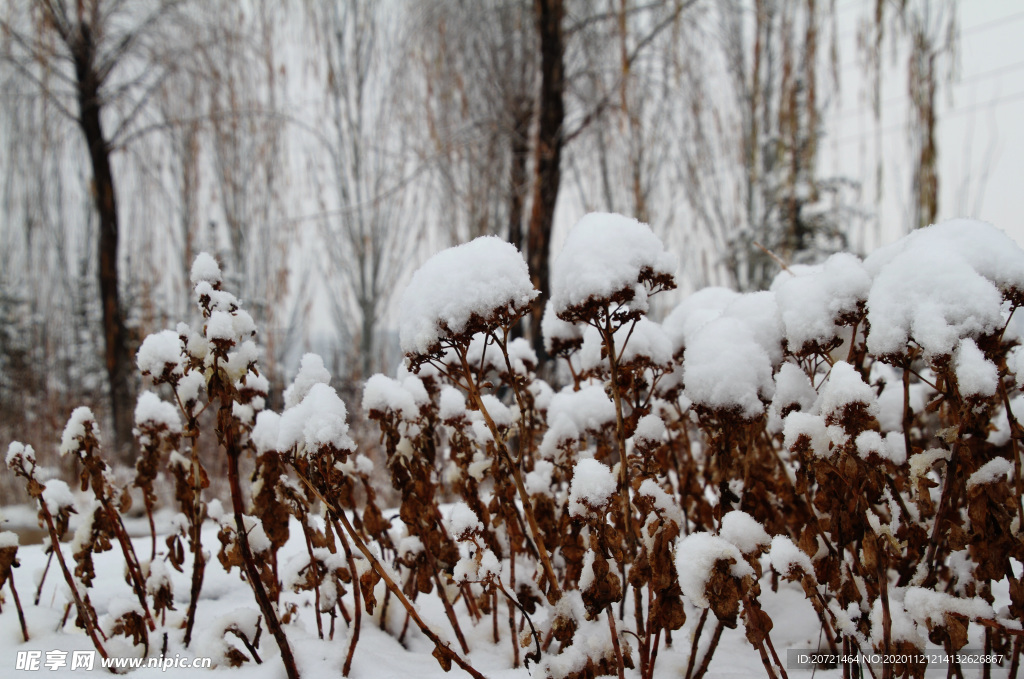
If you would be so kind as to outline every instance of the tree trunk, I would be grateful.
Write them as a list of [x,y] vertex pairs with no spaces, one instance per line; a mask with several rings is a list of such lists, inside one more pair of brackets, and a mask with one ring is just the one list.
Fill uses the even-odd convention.
[[545,305],[550,295],[550,239],[560,182],[560,162],[564,136],[564,38],[562,28],[562,18],[564,14],[563,0],[535,0],[536,22],[541,48],[541,89],[538,104],[538,123],[532,205],[527,237],[528,261],[532,283],[541,292],[531,311],[531,339],[538,358],[545,359],[540,324]]
[[109,394],[116,458],[123,461],[131,444],[132,428],[131,416],[133,409],[130,379],[130,358],[127,342],[127,335],[119,300],[117,259],[119,228],[115,187],[110,161],[110,150],[101,125],[101,112],[102,104],[99,94],[100,84],[95,62],[96,51],[91,32],[87,23],[79,23],[77,32],[69,43],[75,66],[79,113],[78,121],[88,147],[93,174],[93,195],[99,218],[98,259],[98,274],[105,344],[105,363],[109,384]]

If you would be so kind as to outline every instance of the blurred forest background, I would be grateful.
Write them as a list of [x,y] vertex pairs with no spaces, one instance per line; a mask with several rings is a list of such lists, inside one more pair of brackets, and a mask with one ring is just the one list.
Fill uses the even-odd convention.
[[[186,0],[9,0],[0,7],[0,438],[33,443],[46,460],[73,405],[86,404],[107,420],[106,442],[126,451],[138,382],[133,355],[145,335],[196,317],[187,274],[196,253],[210,250],[259,326],[263,370],[279,390],[306,350],[321,352],[351,410],[357,410],[360,379],[398,366],[392,302],[416,265],[436,250],[484,234],[498,234],[523,250],[537,286],[546,293],[548,262],[570,225],[588,210],[617,211],[647,222],[681,258],[679,295],[712,284],[750,290],[766,287],[783,262],[814,262],[837,250],[867,251],[884,237],[879,217],[884,185],[905,198],[899,231],[933,222],[938,212],[937,103],[956,74],[959,25],[955,0]],[[842,78],[856,78],[866,148],[859,173],[830,171],[829,121],[836,118]],[[885,79],[895,80],[905,114],[894,143],[882,134]],[[881,159],[894,151],[910,159],[907,177],[886,176]]]

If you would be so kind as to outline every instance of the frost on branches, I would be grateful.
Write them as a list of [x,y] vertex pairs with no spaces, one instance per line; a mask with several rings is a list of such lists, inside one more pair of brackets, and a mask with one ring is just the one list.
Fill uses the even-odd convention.
[[[125,489],[103,460],[101,432],[87,407],[73,411],[59,447],[77,465],[85,495],[43,475],[29,446],[11,442],[5,462],[35,500],[63,586],[53,599],[74,610],[63,626],[79,626],[100,653],[147,655],[209,653],[221,666],[280,661],[289,677],[301,674],[292,644],[344,675],[374,670],[375,658],[360,666],[360,648],[387,632],[416,654],[426,648],[443,670],[556,677],[708,675],[735,659],[740,642],[768,677],[786,676],[787,600],[812,620],[823,651],[907,655],[908,663],[864,669],[878,676],[923,676],[923,649],[983,648],[1019,666],[1024,615],[1020,412],[1024,409],[1024,324],[1015,312],[1024,301],[1024,251],[991,225],[961,219],[923,229],[865,258],[839,253],[817,265],[782,269],[768,291],[746,294],[712,287],[684,298],[662,321],[650,317],[649,297],[674,288],[674,261],[648,226],[619,215],[591,214],[572,228],[553,266],[552,295],[540,328],[563,383],[544,381],[537,356],[512,330],[536,300],[524,259],[514,247],[492,236],[442,251],[419,268],[401,299],[399,331],[406,362],[393,374],[367,379],[360,404],[344,404],[319,356],[306,355],[277,412],[266,409],[271,386],[260,372],[256,328],[208,255],[198,257],[191,273],[201,322],[152,334],[140,347],[137,366],[150,383],[134,412],[139,451],[135,478],[151,528],[148,540],[131,540],[124,529]],[[209,565],[246,580],[251,603],[207,620],[196,614]],[[228,497],[214,497],[197,445],[215,440],[231,481]],[[157,528],[154,485],[161,474],[174,482],[176,503],[169,531]],[[0,583],[12,590],[21,546],[0,533]],[[124,558],[116,583],[100,589],[99,554],[114,550]],[[348,421],[356,405],[380,433],[367,437]],[[390,482],[397,506],[381,508],[378,491]],[[60,542],[75,513],[73,540]],[[238,460],[253,471],[243,485]],[[217,542],[216,564],[205,557]]]

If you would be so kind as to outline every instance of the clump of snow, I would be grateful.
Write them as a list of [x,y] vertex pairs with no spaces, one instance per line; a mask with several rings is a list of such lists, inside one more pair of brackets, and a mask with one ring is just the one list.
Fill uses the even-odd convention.
[[752,336],[766,352],[773,366],[778,365],[783,360],[783,340],[785,336],[785,329],[779,308],[774,295],[767,291],[740,294],[723,309],[722,316],[726,318],[735,318],[743,322],[750,330]]
[[642,279],[652,276],[671,276],[677,266],[674,258],[666,252],[661,241],[646,224],[622,215],[609,213],[590,213],[583,217],[570,231],[560,253],[552,265],[551,278],[551,303],[557,315],[565,319],[567,312],[582,308],[590,301],[608,299],[624,293],[624,301],[629,301],[635,311],[646,312],[646,291]]
[[315,454],[323,447],[330,446],[337,450],[354,450],[355,445],[348,435],[347,412],[346,407],[333,388],[325,384],[317,383],[312,385],[302,402],[279,415],[270,411],[259,412],[252,434],[252,439],[260,453],[275,450],[279,452],[289,451],[294,447],[299,455]]
[[667,429],[664,422],[661,417],[653,413],[641,417],[638,421],[634,434],[634,441],[649,446],[655,446],[661,444],[667,436]]
[[42,492],[42,499],[50,513],[56,515],[63,508],[74,508],[75,504],[75,499],[68,484],[60,480],[55,479],[47,482]]
[[974,220],[957,219],[914,231],[897,242],[874,253],[865,260],[865,267],[874,279],[868,298],[868,350],[877,355],[904,355],[911,339],[920,345],[928,357],[952,354],[959,340],[993,332],[1001,323],[1002,291],[1024,289],[1024,252],[1004,233],[988,224]]
[[965,338],[959,344],[953,356],[953,362],[958,386],[961,396],[965,398],[973,397],[988,398],[996,394],[998,383],[998,371],[996,366],[986,358],[973,339]]
[[582,459],[576,462],[570,487],[569,502],[569,510],[570,516],[585,516],[593,510],[598,510],[606,505],[610,500],[616,489],[616,480],[610,468],[600,461],[593,459]]
[[906,460],[905,438],[897,432],[890,432],[884,437],[878,432],[871,430],[867,430],[860,433],[855,440],[855,444],[858,456],[866,460],[874,456],[884,460],[887,459],[898,465],[902,465]]
[[808,555],[798,548],[788,536],[779,535],[772,538],[769,553],[769,558],[773,569],[784,577],[799,576],[799,573],[814,575],[813,565]]
[[919,477],[925,476],[931,469],[935,462],[942,460],[949,461],[951,454],[949,450],[937,448],[932,448],[911,456],[909,462],[911,478],[916,480]]
[[661,325],[646,318],[640,318],[632,327],[631,335],[629,331],[629,326],[624,326],[614,333],[613,337],[619,357],[620,364],[628,365],[638,362],[648,362],[656,366],[668,367],[672,365],[672,347],[668,336]]
[[541,330],[544,340],[545,351],[550,355],[569,351],[578,347],[582,341],[582,330],[580,325],[561,320],[556,314],[554,308],[549,300],[545,307],[541,323]]
[[861,404],[866,406],[868,414],[874,416],[878,414],[877,398],[873,389],[865,383],[857,370],[850,364],[844,361],[837,361],[832,368],[827,382],[821,392],[819,407],[822,415],[829,421],[840,421],[847,407],[854,404]]
[[452,505],[450,512],[446,520],[447,527],[450,534],[457,540],[466,540],[472,534],[482,532],[484,527],[476,513],[464,502],[458,502]]
[[393,411],[405,420],[415,420],[420,414],[419,404],[413,394],[404,383],[381,374],[376,374],[368,379],[364,387],[362,405],[364,413]]
[[904,594],[903,606],[912,619],[921,626],[937,625],[941,627],[945,625],[944,615],[948,613],[965,616],[972,619],[983,618],[993,618],[995,614],[992,606],[979,597],[969,598],[959,598],[943,592],[938,592],[927,588],[911,586],[907,588]]
[[205,282],[215,286],[221,282],[222,278],[221,270],[217,262],[213,256],[204,251],[198,254],[194,260],[190,274],[190,279],[193,286],[197,285],[201,282]]
[[[1006,363],[1008,371],[1015,376],[1018,389],[1024,389],[1024,345],[1019,345],[1012,348],[1008,353],[1006,359]],[[1021,315],[1015,315],[1014,318],[1021,318]]]
[[677,543],[675,565],[682,594],[695,605],[701,608],[708,608],[710,604],[706,592],[706,587],[716,563],[720,561],[731,561],[730,573],[737,578],[755,574],[752,568],[744,559],[740,551],[735,545],[723,538],[706,532],[695,532],[685,537]]
[[486,236],[437,253],[415,272],[400,301],[399,331],[401,350],[407,354],[421,355],[437,351],[444,337],[463,335],[471,324],[489,321],[496,311],[515,314],[524,310],[539,293],[533,288],[526,263],[513,245],[495,236]]
[[763,547],[767,547],[771,542],[771,538],[765,530],[763,526],[747,513],[739,510],[734,510],[729,512],[722,517],[719,533],[720,537],[734,545],[744,554],[750,554]]
[[299,371],[292,383],[284,392],[284,400],[286,409],[294,406],[301,402],[314,384],[329,384],[331,379],[330,372],[325,368],[322,357],[313,353],[306,353],[301,358]]
[[792,352],[797,353],[831,345],[840,334],[844,319],[856,314],[868,296],[872,280],[860,259],[849,253],[838,253],[828,258],[823,264],[816,266],[795,266],[777,276],[771,287],[779,306],[789,348]]
[[769,410],[769,431],[773,433],[781,431],[783,424],[783,417],[794,411],[811,412],[817,398],[817,393],[814,389],[809,378],[796,364],[787,362],[782,364],[775,376],[775,392]]
[[170,375],[181,377],[184,369],[183,354],[183,349],[180,337],[174,330],[164,330],[146,337],[136,355],[136,362],[141,374],[159,378],[170,366]]
[[516,420],[516,414],[506,405],[493,395],[487,394],[481,396],[482,405],[498,428],[507,428],[513,426]]
[[663,321],[663,326],[673,345],[673,353],[676,355],[685,348],[691,337],[708,323],[721,315],[731,302],[740,297],[739,293],[725,287],[707,287],[696,292],[683,300]]
[[542,456],[549,459],[554,458],[557,454],[558,447],[566,441],[578,439],[589,431],[595,433],[615,420],[615,407],[600,383],[582,387],[579,391],[573,391],[569,388],[552,396],[547,415],[548,428],[544,435],[539,449]]
[[[1003,446],[1010,442],[1011,433],[1009,421],[1006,411],[1005,406],[1000,405],[993,414],[990,422],[994,429],[990,431],[986,441],[996,446]],[[1015,416],[1024,412],[1024,395],[1017,395],[1010,400],[1010,409]]]
[[83,441],[87,434],[87,427],[98,444],[100,440],[100,435],[96,419],[91,410],[85,406],[81,406],[74,409],[63,431],[59,451],[62,456],[72,453],[78,453]]
[[[913,619],[908,613],[904,606],[904,596],[907,590],[899,587],[891,587],[889,591],[890,638],[894,642],[904,641],[914,645],[919,649],[924,649],[925,641]],[[875,601],[870,614],[871,628],[870,640],[875,647],[880,647],[884,641],[884,615],[882,598],[878,597]]]
[[158,428],[162,426],[172,433],[181,433],[182,427],[180,416],[177,408],[172,404],[162,400],[153,392],[148,390],[140,394],[134,413],[135,425],[140,427],[147,425]]
[[690,339],[684,358],[683,375],[686,395],[694,403],[713,411],[732,411],[746,419],[754,419],[764,412],[764,401],[770,401],[775,389],[770,358],[746,324],[734,318],[720,317],[708,323]]
[[535,461],[533,470],[526,474],[524,480],[524,487],[529,495],[537,494],[547,495],[550,491],[554,467],[553,461],[539,459]]
[[968,490],[977,485],[996,483],[1012,478],[1014,468],[1012,463],[1005,458],[997,457],[984,464],[969,477],[966,486]]
[[26,445],[16,441],[12,441],[9,445],[5,460],[6,466],[10,469],[20,459],[27,472],[31,472],[35,465],[35,455],[34,450],[31,445]]
[[[462,392],[455,388],[450,386],[445,386],[441,391],[439,399],[439,418],[444,422],[455,420],[466,416],[466,401]],[[364,409],[367,408],[364,401]]]
[[812,452],[819,457],[825,457],[829,456],[831,440],[828,433],[826,424],[822,416],[796,411],[791,413],[786,417],[783,431],[784,435],[784,446],[791,451],[797,444],[801,436],[806,437],[809,443]]
[[[679,506],[667,492],[652,479],[648,478],[643,481],[637,490],[637,495],[650,498],[657,514],[674,522],[679,526],[685,525],[682,511]],[[654,538],[645,530],[642,534],[646,541]],[[648,545],[648,549],[653,549],[653,541]]]

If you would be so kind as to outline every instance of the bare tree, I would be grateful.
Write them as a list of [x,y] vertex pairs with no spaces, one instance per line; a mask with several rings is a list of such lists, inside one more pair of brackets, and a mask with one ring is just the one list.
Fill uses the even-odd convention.
[[396,281],[405,269],[417,242],[420,221],[406,211],[414,174],[398,105],[402,87],[401,52],[387,46],[400,44],[399,24],[379,3],[361,0],[343,3],[310,3],[307,7],[319,50],[315,63],[322,74],[324,124],[320,130],[313,124],[305,125],[327,157],[327,177],[324,188],[332,203],[323,203],[322,234],[327,249],[327,282],[337,330],[353,343],[358,358],[355,373],[364,378],[382,368],[386,343],[380,331]]
[[160,82],[173,68],[174,60],[159,48],[168,44],[157,37],[165,21],[183,3],[173,0],[128,3],[111,0],[84,0],[74,3],[63,0],[28,0],[10,5],[0,19],[3,34],[1,59],[68,121],[76,125],[87,150],[91,179],[91,191],[98,222],[96,254],[104,339],[104,356],[115,445],[122,452],[131,442],[131,414],[133,406],[129,341],[119,287],[119,245],[121,224],[112,153],[122,135],[129,132]]

